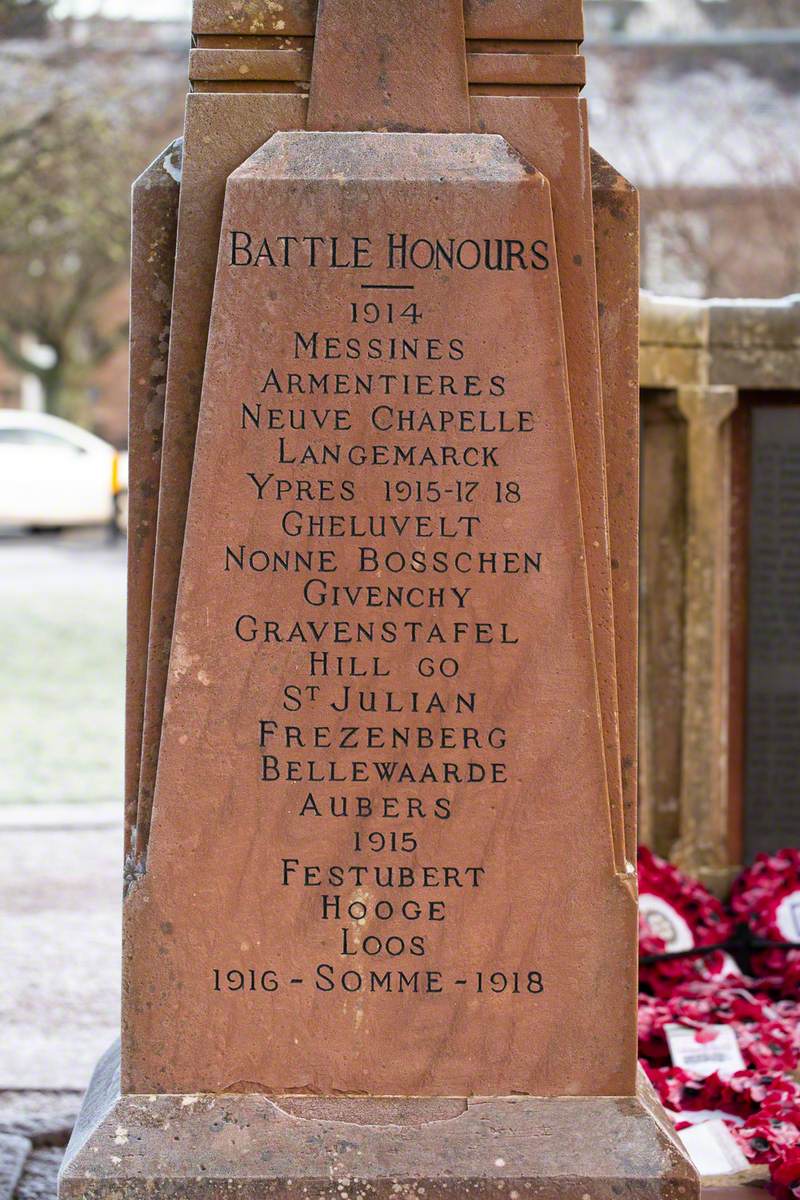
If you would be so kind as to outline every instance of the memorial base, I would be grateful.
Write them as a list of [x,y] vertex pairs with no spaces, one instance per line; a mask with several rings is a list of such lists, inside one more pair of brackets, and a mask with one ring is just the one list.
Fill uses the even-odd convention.
[[490,1196],[519,1200],[567,1196],[572,1200],[621,1200],[625,1197],[691,1200],[699,1193],[698,1179],[644,1082],[638,1097],[437,1099],[269,1097],[254,1094],[120,1095],[118,1046],[100,1059],[64,1160],[59,1182],[60,1200],[214,1200],[218,1197],[300,1197],[304,1200],[398,1200],[412,1196],[432,1200]]

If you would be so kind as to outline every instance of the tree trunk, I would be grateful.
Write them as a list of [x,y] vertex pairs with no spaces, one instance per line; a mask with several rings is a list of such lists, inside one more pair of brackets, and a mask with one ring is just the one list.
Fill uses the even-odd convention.
[[46,412],[50,414],[63,417],[68,416],[65,411],[66,392],[64,372],[60,363],[46,370],[41,370],[36,373],[42,387]]

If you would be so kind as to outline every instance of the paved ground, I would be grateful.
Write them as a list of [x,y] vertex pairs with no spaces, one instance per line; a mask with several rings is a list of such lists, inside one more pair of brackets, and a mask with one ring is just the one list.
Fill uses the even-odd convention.
[[122,540],[112,543],[104,530],[32,537],[0,536],[0,804],[116,801],[122,781],[125,570],[125,546]]
[[118,1032],[120,930],[125,550],[124,542],[110,543],[104,531],[60,536],[0,538],[0,940],[0,1089],[84,1089],[96,1059]]
[[0,959],[0,1089],[85,1089],[96,1060],[118,1034],[119,1002],[121,877],[121,806],[115,805],[37,809],[31,822],[31,809],[0,805]]
[[55,1200],[57,1172],[81,1099],[76,1093],[30,1092],[0,1092],[0,1200]]

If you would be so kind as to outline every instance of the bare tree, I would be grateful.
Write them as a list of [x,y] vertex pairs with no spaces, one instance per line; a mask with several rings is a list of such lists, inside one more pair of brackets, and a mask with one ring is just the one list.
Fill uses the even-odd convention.
[[767,74],[757,75],[741,63],[692,61],[688,51],[674,50],[669,61],[641,46],[614,57],[609,51],[596,62],[593,131],[596,147],[640,187],[642,196],[643,282],[646,287],[701,296],[780,295],[796,290],[800,281],[800,147],[793,132],[800,117],[800,97],[786,92]]
[[179,123],[180,76],[170,72],[160,94],[142,83],[140,65],[125,55],[64,49],[41,58],[2,56],[8,82],[0,119],[0,352],[13,367],[40,379],[48,410],[78,419],[84,417],[87,379],[126,337],[126,325],[110,323],[102,301],[126,276],[129,253],[129,203],[130,183]]
[[46,33],[49,12],[54,0],[0,0],[0,38],[21,37],[41,37]]

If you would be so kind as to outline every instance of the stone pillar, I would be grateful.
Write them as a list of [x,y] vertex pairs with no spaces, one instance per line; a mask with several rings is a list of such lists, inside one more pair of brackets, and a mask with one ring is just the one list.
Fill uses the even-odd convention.
[[728,733],[728,661],[730,482],[730,419],[739,395],[733,386],[681,386],[677,391],[677,407],[687,423],[687,541],[683,683],[683,732],[679,838],[671,856],[679,866],[718,892],[729,883],[728,842],[728,791],[726,746]]
[[[534,1196],[698,1200],[699,1178],[636,1068],[637,884],[624,852],[634,824],[623,814],[616,625],[635,627],[635,277],[635,210],[614,204],[627,244],[601,294],[606,356],[615,355],[604,395],[589,149],[582,86],[581,0],[404,0],[304,0],[196,0],[193,92],[187,106],[145,692],[134,873],[125,898],[122,1045],[100,1061],[60,1174],[60,1200],[337,1200],[344,1194],[391,1200]],[[383,395],[376,370],[404,409],[345,400],[333,410],[313,359],[339,359],[343,346],[354,361],[332,381],[331,396]],[[622,536],[630,587],[614,590],[611,555]],[[302,409],[261,408],[289,389],[309,397]],[[631,649],[623,641],[627,708],[635,706]],[[477,713],[460,740],[440,718]],[[468,401],[457,420],[427,396]],[[419,714],[425,725],[391,726],[390,713]],[[356,712],[375,713],[375,726],[341,724]],[[392,374],[408,353],[409,375]]]

